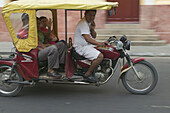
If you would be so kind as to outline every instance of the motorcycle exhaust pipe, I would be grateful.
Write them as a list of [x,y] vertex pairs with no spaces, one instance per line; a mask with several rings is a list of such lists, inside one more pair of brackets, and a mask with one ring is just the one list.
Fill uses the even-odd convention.
[[32,81],[33,82],[23,81],[13,81],[9,80],[5,82],[8,83],[16,84],[29,85],[33,85],[36,84]]

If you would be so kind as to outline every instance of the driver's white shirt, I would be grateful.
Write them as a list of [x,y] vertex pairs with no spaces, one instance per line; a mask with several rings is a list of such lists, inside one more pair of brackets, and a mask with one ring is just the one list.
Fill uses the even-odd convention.
[[100,53],[100,52],[93,47],[96,45],[92,45],[88,43],[82,35],[85,34],[89,34],[92,39],[93,39],[91,35],[89,26],[90,24],[86,21],[85,16],[84,18],[80,20],[76,27],[74,35],[74,44],[73,46],[78,54],[79,54],[90,60],[93,60],[97,58]]
[[78,48],[76,47],[84,46],[88,45],[88,43],[82,35],[85,34],[89,34],[91,37],[90,31],[89,24],[86,20],[85,18],[84,18],[80,20],[76,27],[74,35],[74,43],[73,47]]

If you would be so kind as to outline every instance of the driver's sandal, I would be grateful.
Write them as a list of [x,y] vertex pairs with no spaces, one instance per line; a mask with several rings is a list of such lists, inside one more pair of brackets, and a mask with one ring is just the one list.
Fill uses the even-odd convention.
[[97,78],[91,74],[88,76],[83,75],[84,81],[87,81],[91,83],[95,83],[98,82],[98,78]]

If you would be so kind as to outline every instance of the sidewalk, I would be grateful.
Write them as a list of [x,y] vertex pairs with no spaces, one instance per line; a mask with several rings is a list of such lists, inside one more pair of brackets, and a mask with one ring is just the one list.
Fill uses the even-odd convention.
[[[150,57],[170,57],[170,44],[165,45],[167,46],[131,46],[131,50],[128,53],[132,56],[139,56],[143,57],[141,56]],[[11,48],[13,48],[14,47],[12,43],[13,42],[0,42],[0,55],[3,55],[10,54],[11,50]]]
[[165,45],[167,46],[131,46],[131,49],[129,53],[131,56],[140,56],[155,57],[170,57],[170,44]]
[[12,42],[0,42],[0,55],[3,55],[10,54],[12,48],[14,47]]

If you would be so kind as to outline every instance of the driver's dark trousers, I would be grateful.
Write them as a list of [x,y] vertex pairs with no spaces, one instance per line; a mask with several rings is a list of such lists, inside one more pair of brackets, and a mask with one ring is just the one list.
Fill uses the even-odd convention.
[[43,49],[44,50],[39,51],[38,55],[39,61],[43,61],[48,60],[48,69],[57,69],[59,68],[59,64],[64,64],[65,62],[66,46],[63,42],[58,42],[55,44],[50,46]]

